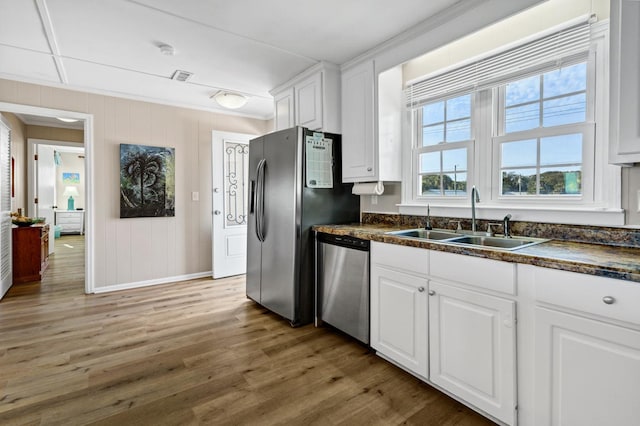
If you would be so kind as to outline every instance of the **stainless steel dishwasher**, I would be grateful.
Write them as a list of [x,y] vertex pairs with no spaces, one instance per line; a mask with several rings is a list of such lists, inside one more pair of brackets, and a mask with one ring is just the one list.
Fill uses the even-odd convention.
[[316,326],[326,323],[369,345],[369,291],[370,287],[369,278],[369,254],[370,242],[355,237],[317,233],[317,264],[316,301]]

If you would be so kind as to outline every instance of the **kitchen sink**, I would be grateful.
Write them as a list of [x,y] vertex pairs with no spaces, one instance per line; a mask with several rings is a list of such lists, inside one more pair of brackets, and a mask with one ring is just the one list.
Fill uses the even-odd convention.
[[549,241],[545,239],[532,238],[514,237],[509,238],[492,236],[466,235],[450,241],[452,243],[466,245],[486,247],[508,250],[513,250]]
[[433,240],[445,240],[460,237],[460,235],[452,231],[442,230],[435,229],[429,230],[423,228],[414,229],[397,231],[391,231],[386,233],[388,234],[403,237],[408,237],[424,239]]
[[449,230],[444,230],[438,229],[428,230],[421,228],[388,232],[385,234],[401,237],[405,237],[444,242],[450,244],[466,246],[472,246],[505,250],[514,250],[549,241],[548,239],[531,238],[523,237],[512,237],[508,238],[497,236],[471,235],[462,234]]

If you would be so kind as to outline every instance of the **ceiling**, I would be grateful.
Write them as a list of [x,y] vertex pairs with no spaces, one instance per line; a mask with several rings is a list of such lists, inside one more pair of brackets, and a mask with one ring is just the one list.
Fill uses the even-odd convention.
[[[204,110],[232,113],[264,119],[273,117],[273,102],[269,91],[320,61],[328,61],[339,65],[362,54],[453,5],[467,0],[315,0],[179,0],[0,0],[0,13],[4,18],[0,30],[0,78],[10,79]],[[221,89],[241,93],[250,99],[244,107],[231,111],[218,106],[210,97]],[[177,69],[194,73],[185,83],[170,79]],[[159,47],[165,44],[174,47],[174,55],[163,55]]]

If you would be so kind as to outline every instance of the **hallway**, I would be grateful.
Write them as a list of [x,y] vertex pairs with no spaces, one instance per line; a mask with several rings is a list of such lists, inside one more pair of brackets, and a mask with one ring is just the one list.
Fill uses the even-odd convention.
[[42,282],[33,282],[13,285],[2,300],[8,300],[26,295],[39,295],[47,298],[42,300],[42,304],[75,294],[80,295],[84,294],[85,280],[85,237],[81,235],[64,235],[55,240],[55,252],[49,258],[49,265],[45,271]]

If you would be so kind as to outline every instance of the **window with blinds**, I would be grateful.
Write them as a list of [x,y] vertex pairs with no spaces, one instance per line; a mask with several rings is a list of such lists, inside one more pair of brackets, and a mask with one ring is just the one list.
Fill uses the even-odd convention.
[[489,56],[434,75],[409,84],[405,91],[408,108],[416,108],[440,98],[451,97],[456,94],[481,90],[501,85],[509,81],[527,74],[535,74],[553,68],[557,68],[567,61],[574,62],[587,57],[590,43],[590,21],[586,18],[579,23],[538,38]]
[[469,200],[468,188],[475,185],[491,197],[484,196],[485,203],[537,203],[544,206],[553,203],[594,204],[595,90],[597,79],[603,84],[602,75],[596,76],[595,71],[603,68],[606,54],[595,54],[598,46],[603,49],[603,37],[597,44],[592,40],[590,20],[585,17],[565,26],[519,43],[487,56],[409,83],[405,89],[406,105],[412,112],[411,185],[411,202],[440,202],[444,205],[458,205]]

